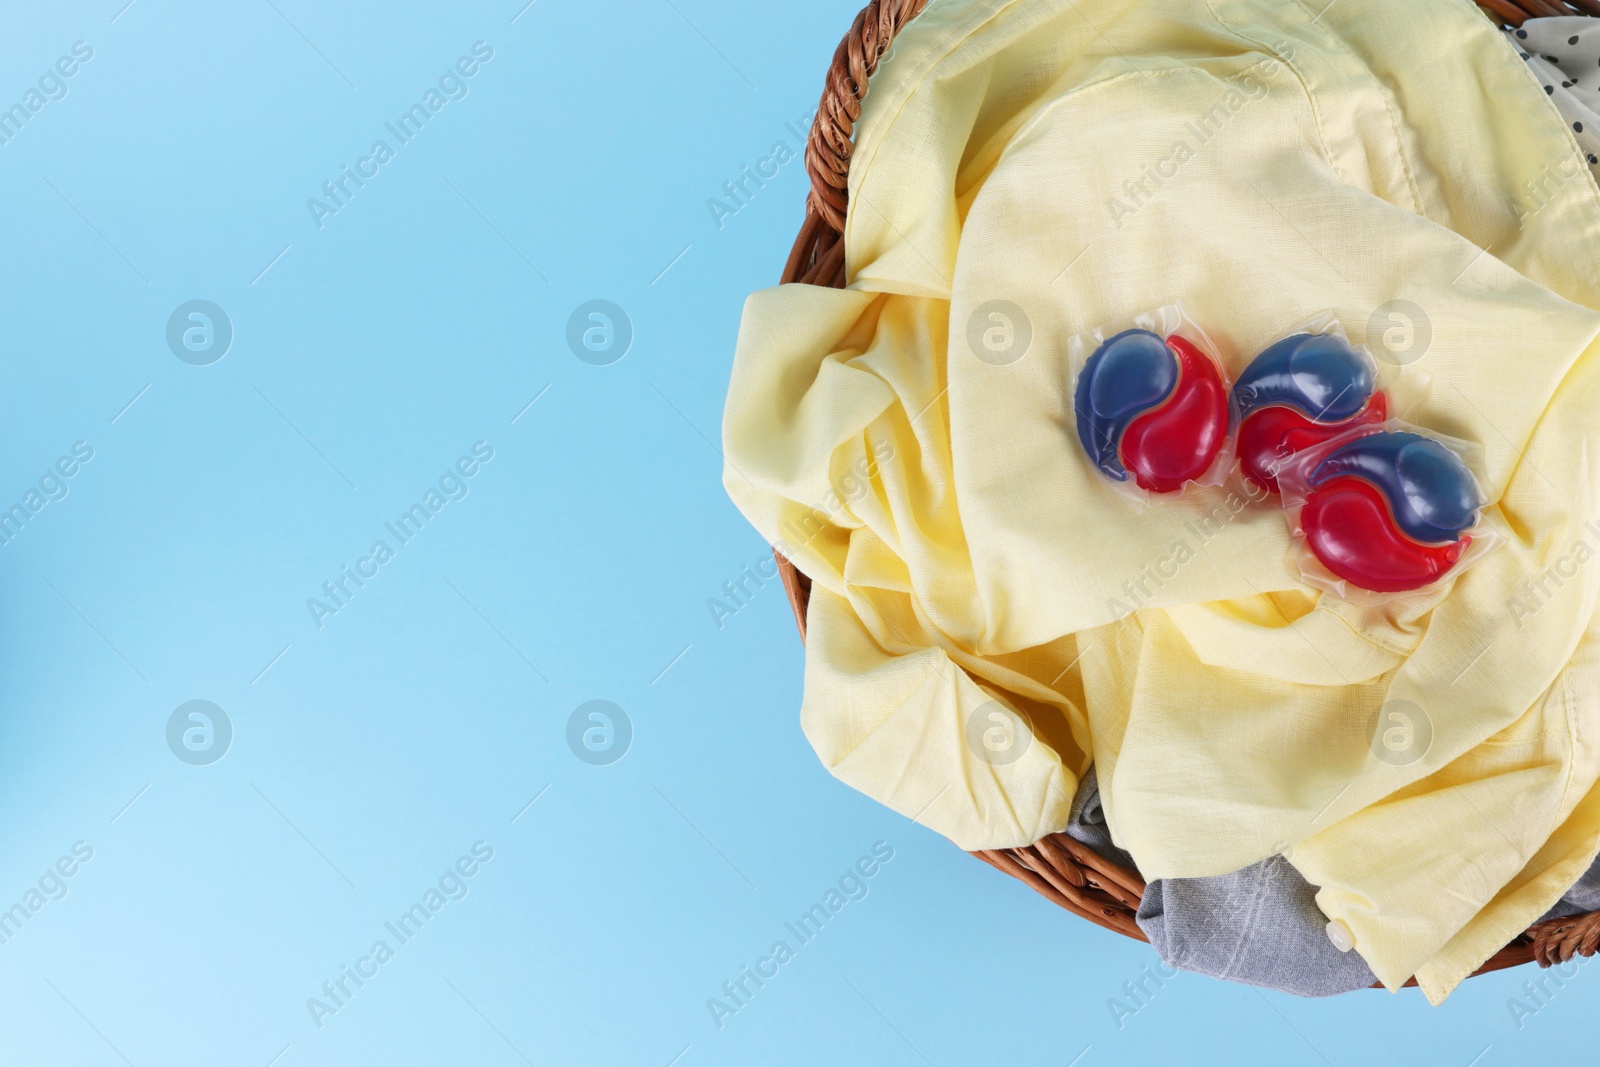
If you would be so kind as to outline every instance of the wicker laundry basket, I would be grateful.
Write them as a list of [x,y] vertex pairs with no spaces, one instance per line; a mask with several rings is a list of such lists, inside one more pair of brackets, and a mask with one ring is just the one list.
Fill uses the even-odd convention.
[[[873,0],[860,12],[835,52],[807,144],[806,165],[811,185],[805,218],[780,281],[839,288],[845,287],[844,226],[853,129],[871,73],[899,30],[925,7],[928,0]],[[1065,909],[1107,929],[1140,940],[1147,940],[1134,920],[1145,885],[1139,874],[1105,859],[1060,832],[1024,848],[980,851],[972,854],[1027,885]],[[1600,911],[1536,924],[1486,961],[1475,975],[1536,961],[1543,967],[1594,954],[1600,941]],[[1518,26],[1528,18],[1577,14],[1600,15],[1600,0],[1477,0],[1478,6],[1499,26]],[[775,550],[776,560],[803,642],[811,581]]]

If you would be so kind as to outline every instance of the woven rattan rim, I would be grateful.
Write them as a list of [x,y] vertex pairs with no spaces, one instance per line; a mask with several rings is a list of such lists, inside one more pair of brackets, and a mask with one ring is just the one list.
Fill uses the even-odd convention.
[[[780,281],[841,288],[846,284],[842,233],[848,205],[848,176],[853,145],[851,139],[870,76],[900,29],[925,8],[927,0],[873,0],[859,13],[835,52],[807,144],[806,167],[811,183],[806,215]],[[1146,941],[1134,918],[1146,885],[1138,873],[1108,861],[1059,832],[1024,848],[979,851],[972,854],[1022,882],[1065,909],[1113,932]],[[1600,943],[1600,911],[1536,924],[1478,967],[1475,976],[1537,960],[1541,968],[1595,953]],[[1528,18],[1579,14],[1600,15],[1600,0],[1477,0],[1478,6],[1499,25],[1519,26]],[[777,551],[773,552],[803,641],[806,636],[806,618],[811,582]]]

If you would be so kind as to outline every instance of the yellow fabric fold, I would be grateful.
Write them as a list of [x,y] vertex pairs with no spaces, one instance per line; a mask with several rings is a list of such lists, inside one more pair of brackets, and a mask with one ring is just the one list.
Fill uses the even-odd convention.
[[[741,328],[724,423],[726,490],[754,525],[814,580],[802,725],[825,764],[842,780],[969,848],[1022,845],[1063,827],[1080,774],[1095,763],[1110,827],[1148,878],[1220,874],[1286,851],[1387,987],[1414,976],[1435,1001],[1555,900],[1600,846],[1599,768],[1589,727],[1600,705],[1587,645],[1600,585],[1600,456],[1588,430],[1600,402],[1600,199],[1570,135],[1519,58],[1465,0],[1345,0],[1317,11],[1279,0],[942,0],[907,25],[872,81],[857,132],[846,235],[848,290],[785,286],[752,295]],[[1281,512],[1227,489],[1198,491],[1136,513],[1101,484],[1075,451],[1065,339],[1098,325],[1181,300],[1235,375],[1264,345],[1325,308],[1376,349],[1390,330],[1433,383],[1406,420],[1481,446],[1499,548],[1440,587],[1370,607],[1341,601],[1302,584]],[[1379,743],[1391,727],[1427,740],[1399,759]],[[1003,359],[981,341],[988,327],[1003,328]]]

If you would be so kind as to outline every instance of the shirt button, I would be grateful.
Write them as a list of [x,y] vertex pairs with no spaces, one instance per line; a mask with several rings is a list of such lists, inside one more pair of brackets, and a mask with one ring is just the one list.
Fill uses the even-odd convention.
[[1355,944],[1353,934],[1347,924],[1340,920],[1336,919],[1329,922],[1326,927],[1327,936],[1335,948],[1342,953],[1352,950]]

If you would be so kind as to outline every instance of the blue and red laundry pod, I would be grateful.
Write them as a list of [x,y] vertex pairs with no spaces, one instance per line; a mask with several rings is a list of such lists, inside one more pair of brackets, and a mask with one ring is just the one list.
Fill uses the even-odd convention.
[[1270,345],[1253,360],[1233,386],[1240,417],[1236,452],[1245,477],[1268,492],[1279,493],[1276,470],[1290,456],[1361,426],[1382,423],[1388,415],[1385,394],[1376,388],[1374,365],[1336,334],[1298,333]]
[[1467,531],[1477,524],[1483,500],[1474,476],[1456,453],[1437,440],[1407,431],[1376,431],[1335,446],[1305,474],[1305,501],[1298,520],[1307,545],[1317,560],[1333,574],[1363,589],[1378,592],[1402,592],[1420,588],[1444,576],[1460,559],[1472,540]]
[[1213,465],[1227,438],[1231,415],[1227,389],[1217,364],[1179,334],[1165,338],[1147,329],[1128,329],[1101,343],[1086,361],[1077,384],[1074,403],[1079,441],[1098,470],[1111,480],[1124,484],[1131,478],[1139,488],[1155,493],[1171,493],[1204,475]]

